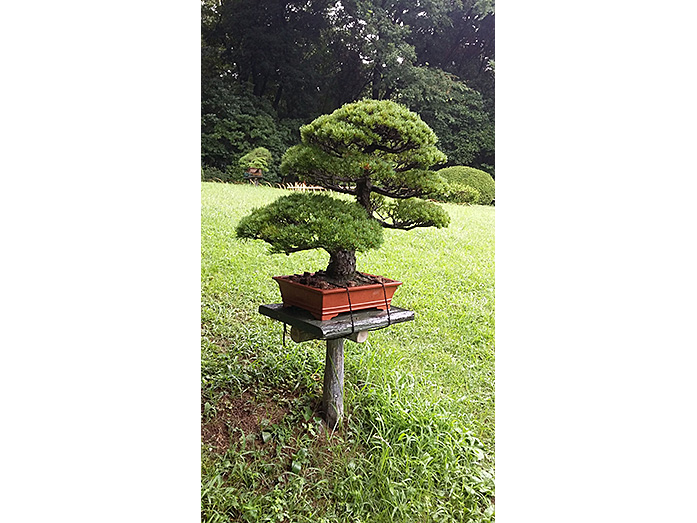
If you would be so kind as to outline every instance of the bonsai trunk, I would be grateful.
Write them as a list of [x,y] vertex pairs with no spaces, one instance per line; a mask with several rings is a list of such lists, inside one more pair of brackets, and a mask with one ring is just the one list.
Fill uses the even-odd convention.
[[369,216],[372,217],[372,206],[370,200],[371,191],[372,187],[372,182],[368,174],[357,181],[356,188],[356,192],[357,202],[367,211]]
[[353,277],[356,271],[356,260],[355,251],[345,250],[340,250],[330,254],[330,261],[326,271],[327,276],[339,282],[343,282],[347,281]]

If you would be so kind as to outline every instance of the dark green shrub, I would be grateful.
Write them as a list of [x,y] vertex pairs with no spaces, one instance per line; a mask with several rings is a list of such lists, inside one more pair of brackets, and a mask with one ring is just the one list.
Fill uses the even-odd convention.
[[229,173],[223,171],[216,167],[207,165],[202,165],[202,181],[224,182],[228,182],[232,181]]
[[495,134],[493,114],[486,110],[485,102],[480,92],[470,88],[456,76],[436,68],[414,68],[411,73],[412,77],[395,96],[397,101],[406,105],[420,116],[433,130],[439,138],[438,147],[448,156],[448,165],[464,165],[473,166],[492,173],[495,159]]
[[457,190],[457,187],[468,186],[477,190],[480,194],[478,204],[487,205],[491,204],[495,197],[495,182],[489,174],[483,171],[471,167],[461,166],[445,167],[437,172],[444,178],[448,185]]
[[449,183],[443,179],[443,183],[437,186],[435,190],[429,194],[430,198],[437,201],[442,202],[461,204],[477,204],[480,202],[481,194],[476,188],[463,184],[455,182]]
[[481,193],[475,188],[468,185],[458,184],[456,183],[451,186],[453,190],[451,196],[451,200],[453,203],[472,204],[477,203],[481,198]]
[[[261,147],[265,148],[276,158],[280,158],[287,148],[299,142],[298,120],[279,121],[276,113],[269,102],[254,96],[243,87],[207,84],[202,94],[201,139],[201,165],[213,167],[227,175],[225,177],[215,176],[226,181],[244,181],[243,174],[238,172],[240,159],[251,150]],[[275,184],[280,181],[278,164],[270,163],[268,169],[264,169],[264,180]]]

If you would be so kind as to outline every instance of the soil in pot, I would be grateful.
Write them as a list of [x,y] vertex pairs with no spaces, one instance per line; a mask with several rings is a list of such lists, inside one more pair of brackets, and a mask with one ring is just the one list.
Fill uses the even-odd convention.
[[394,281],[381,276],[377,276],[364,273],[356,272],[350,280],[343,282],[339,282],[328,277],[325,271],[320,270],[314,273],[305,272],[301,275],[297,275],[286,276],[287,279],[296,283],[320,289],[327,290],[339,288],[388,283]]

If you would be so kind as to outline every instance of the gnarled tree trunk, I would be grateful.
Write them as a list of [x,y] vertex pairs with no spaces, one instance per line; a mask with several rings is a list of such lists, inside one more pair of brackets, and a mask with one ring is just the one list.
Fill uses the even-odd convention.
[[357,201],[367,212],[370,217],[372,217],[372,206],[370,201],[370,197],[372,188],[372,182],[369,176],[367,175],[357,181],[356,186],[356,193]]
[[349,280],[353,277],[356,271],[356,260],[355,251],[345,250],[340,250],[330,254],[330,261],[326,271],[327,275],[331,278],[340,282]]

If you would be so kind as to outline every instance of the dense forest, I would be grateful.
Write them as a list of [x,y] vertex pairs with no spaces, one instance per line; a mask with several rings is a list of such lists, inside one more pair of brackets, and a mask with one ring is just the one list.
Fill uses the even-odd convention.
[[255,147],[266,147],[273,155],[267,178],[278,181],[280,159],[287,148],[300,142],[298,128],[346,103],[364,98],[389,99],[403,104],[416,113],[437,133],[439,148],[448,155],[447,166],[462,165],[478,168],[494,175],[494,0],[202,0],[201,59],[202,132],[201,136],[202,172],[205,179],[235,180],[243,175],[237,161]]

